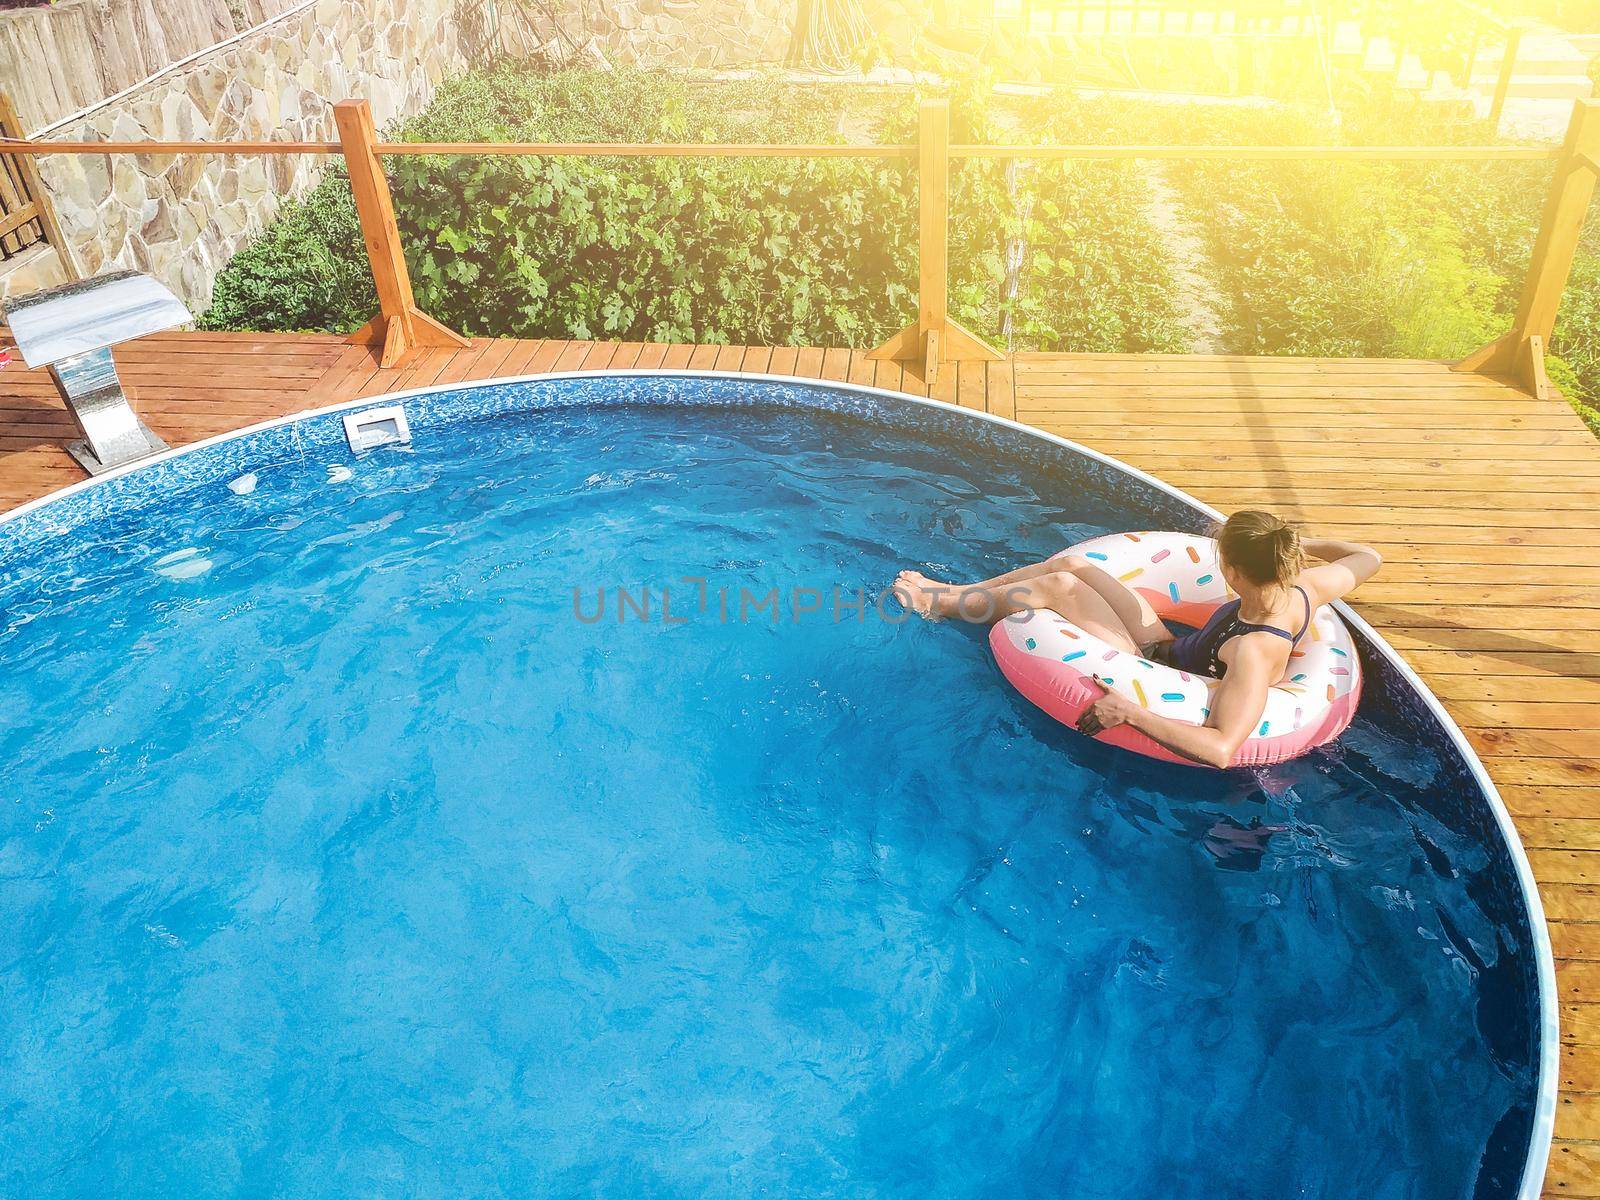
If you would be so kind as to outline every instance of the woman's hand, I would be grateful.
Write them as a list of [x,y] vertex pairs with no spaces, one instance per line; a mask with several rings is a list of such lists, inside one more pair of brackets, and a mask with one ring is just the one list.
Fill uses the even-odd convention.
[[1240,638],[1225,676],[1211,692],[1208,723],[1198,725],[1161,716],[1110,690],[1097,674],[1093,681],[1107,692],[1084,712],[1076,728],[1090,737],[1125,724],[1178,754],[1199,763],[1220,768],[1229,766],[1238,750],[1263,714],[1271,681],[1282,671],[1281,651],[1268,635],[1248,634]]
[[1139,709],[1137,705],[1120,694],[1110,690],[1098,676],[1094,676],[1094,682],[1104,690],[1105,694],[1084,712],[1077,723],[1077,729],[1086,735],[1093,737],[1104,731],[1127,723]]

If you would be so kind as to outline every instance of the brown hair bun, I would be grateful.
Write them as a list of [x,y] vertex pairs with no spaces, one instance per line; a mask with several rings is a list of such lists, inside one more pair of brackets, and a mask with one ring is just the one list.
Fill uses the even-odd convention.
[[1304,568],[1305,560],[1299,534],[1294,526],[1272,514],[1256,510],[1243,510],[1233,514],[1215,533],[1221,555],[1229,565],[1257,585],[1289,585]]

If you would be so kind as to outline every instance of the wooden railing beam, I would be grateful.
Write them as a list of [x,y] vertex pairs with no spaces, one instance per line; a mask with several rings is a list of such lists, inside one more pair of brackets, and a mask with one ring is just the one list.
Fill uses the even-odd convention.
[[468,340],[423,314],[416,306],[387,180],[376,150],[377,135],[369,103],[364,100],[345,100],[334,104],[334,115],[380,308],[379,314],[351,339],[381,345],[380,366],[389,368],[401,362],[412,350],[422,347],[466,347]]
[[1543,210],[1531,261],[1511,331],[1458,363],[1456,369],[1513,377],[1532,394],[1544,398],[1554,394],[1544,368],[1543,353],[1552,335],[1597,179],[1591,163],[1600,157],[1600,99],[1577,100]]
[[[950,144],[949,159],[967,158],[1092,161],[1107,160],[1435,162],[1516,161],[1553,161],[1561,155],[1560,147],[1487,145],[1383,146],[1169,144]],[[379,156],[533,156],[832,158],[891,159],[917,157],[918,147],[893,144],[810,145],[806,144],[585,143],[379,142],[372,147]],[[191,154],[268,156],[339,155],[344,151],[340,143],[199,141],[124,141],[42,142],[0,139],[0,153],[23,157],[82,155],[94,156]]]
[[264,156],[337,155],[342,153],[341,144],[285,141],[255,141],[197,140],[181,141],[144,140],[36,141],[19,138],[0,138],[0,153],[18,156],[170,155],[185,154]]

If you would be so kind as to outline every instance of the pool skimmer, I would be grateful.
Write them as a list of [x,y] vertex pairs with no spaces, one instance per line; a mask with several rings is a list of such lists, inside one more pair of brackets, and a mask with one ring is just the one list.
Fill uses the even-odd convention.
[[411,443],[409,424],[403,408],[399,405],[389,405],[347,414],[342,419],[348,443],[353,451],[360,453],[386,445],[402,445]]

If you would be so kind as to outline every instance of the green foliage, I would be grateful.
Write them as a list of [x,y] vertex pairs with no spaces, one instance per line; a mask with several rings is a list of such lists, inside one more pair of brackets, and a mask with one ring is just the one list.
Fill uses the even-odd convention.
[[[916,186],[911,165],[895,159],[396,157],[388,168],[418,303],[435,317],[465,332],[519,336],[860,346],[878,343],[910,320],[916,308]],[[1093,350],[1172,348],[1178,333],[1165,308],[1161,257],[1127,230],[1138,223],[1135,176],[1058,167],[1019,178],[995,163],[958,169],[952,184],[951,287],[953,312],[980,333],[997,338],[1009,324],[1017,346]],[[872,141],[913,139],[915,96],[848,89],[801,89],[764,79],[713,84],[678,73],[567,71],[548,75],[507,66],[453,80],[399,136],[412,141],[572,141],[839,142],[841,127]],[[360,323],[324,281],[303,278],[307,263],[365,270],[345,186],[324,183],[303,206],[327,217],[319,225],[297,208],[223,273],[213,327],[343,327]],[[991,116],[981,92],[955,97],[958,137],[989,137]],[[1020,233],[1036,248],[1014,281],[1005,266],[1004,247]]]
[[[850,344],[886,335],[911,317],[911,297],[903,282],[915,201],[912,181],[904,165],[870,161],[553,157],[401,159],[392,168],[393,186],[419,301],[430,314],[466,332],[626,340]],[[762,81],[713,90],[667,74],[571,72],[548,76],[504,69],[458,79],[404,135],[411,140],[602,141],[836,140],[828,104],[787,104],[784,88]],[[864,226],[879,236],[862,240]]]
[[1499,332],[1496,305],[1504,281],[1467,247],[1459,225],[1446,210],[1417,206],[1410,190],[1383,170],[1349,165],[1330,172],[1324,164],[1285,164],[1269,168],[1234,168],[1227,172],[1234,201],[1210,205],[1222,185],[1220,166],[1193,169],[1188,175],[1192,202],[1208,198],[1211,248],[1235,308],[1238,348],[1246,353],[1435,358],[1463,355]]
[[1567,288],[1551,341],[1552,356],[1547,360],[1552,376],[1592,428],[1600,434],[1600,246],[1595,245],[1600,239],[1591,235],[1586,251],[1577,261]]
[[1600,32],[1600,0],[1493,0],[1485,6],[1504,17],[1548,23],[1568,32],[1587,33]]
[[[909,163],[874,159],[393,158],[388,165],[418,300],[429,313],[467,332],[553,337],[860,346],[878,343],[909,320],[916,309],[916,186]],[[1228,315],[1227,348],[1248,353],[1449,358],[1464,355],[1510,327],[1550,171],[1545,163],[1426,164],[1171,162],[1160,168],[1210,252],[1209,272]],[[1130,351],[1186,349],[1161,238],[1148,219],[1148,164],[958,160],[952,172],[951,308],[973,330],[1015,349]],[[674,73],[569,71],[551,74],[504,68],[454,80],[398,136],[412,140],[823,142],[913,140],[916,97],[904,92],[790,86],[767,79],[720,82]],[[1340,127],[1307,110],[1146,103],[1047,96],[1001,101],[975,76],[952,94],[957,141],[1431,144],[1491,141],[1489,131],[1376,99],[1349,105]],[[347,184],[334,173],[220,275],[207,328],[351,329],[375,307]],[[1600,407],[1600,220],[1592,221],[1552,342],[1552,369],[1573,400]]]
[[[1399,164],[1348,163],[1272,164],[1195,163],[1178,171],[1191,217],[1207,231],[1220,286],[1232,305],[1235,348],[1247,353],[1452,358],[1464,356],[1509,328],[1527,268],[1550,168],[1542,164],[1480,162]],[[1279,111],[1200,118],[1191,137],[1248,144],[1301,143],[1402,144],[1484,143],[1494,140],[1484,127],[1444,121],[1426,110],[1375,103],[1349,111],[1338,129],[1311,115]],[[1600,295],[1600,240],[1590,231],[1566,295],[1551,349],[1563,357],[1564,389],[1575,402],[1600,400],[1600,347],[1594,334]]]
[[376,298],[362,247],[362,236],[347,178],[341,168],[333,171],[301,201],[287,200],[274,224],[257,240],[238,254],[214,282],[212,306],[199,320],[199,328],[213,330],[254,329],[287,331],[318,330],[349,332],[361,326],[376,309]]
[[[1547,164],[1478,162],[1410,164],[1189,162],[1171,164],[1168,176],[1180,190],[1188,218],[1206,237],[1215,284],[1229,308],[1228,348],[1248,353],[1449,358],[1463,356],[1510,327],[1528,265],[1550,169]],[[1371,98],[1348,105],[1337,128],[1323,114],[1283,107],[1159,106],[1112,100],[1072,104],[1058,116],[1053,134],[1058,141],[1256,144],[1482,144],[1496,140],[1482,124],[1460,123],[1430,108]],[[1552,370],[1581,413],[1600,405],[1600,217],[1592,216],[1552,339]]]

